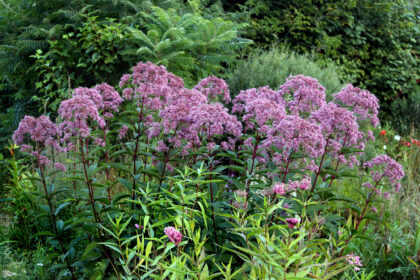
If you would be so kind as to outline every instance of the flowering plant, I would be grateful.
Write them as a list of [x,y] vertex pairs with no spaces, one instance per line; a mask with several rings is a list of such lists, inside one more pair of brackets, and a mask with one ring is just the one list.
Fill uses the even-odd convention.
[[[366,143],[374,139],[371,129],[378,125],[378,102],[375,96],[350,84],[334,95],[334,102],[326,103],[324,87],[311,77],[291,76],[277,91],[266,87],[244,90],[232,100],[225,81],[210,76],[191,89],[185,87],[182,79],[168,72],[165,67],[147,63],[140,63],[120,79],[119,91],[104,83],[93,88],[76,88],[71,98],[60,103],[58,119],[53,123],[46,115],[38,118],[26,116],[12,138],[36,161],[48,213],[51,218],[52,231],[43,234],[53,237],[63,264],[59,264],[62,274],[74,279],[90,274],[89,267],[98,261],[104,264],[103,274],[112,272],[118,279],[125,275],[132,279],[173,275],[176,280],[187,276],[214,277],[223,274],[227,279],[236,273],[242,272],[259,279],[276,275],[284,277],[331,277],[355,264],[358,269],[362,262],[353,255],[344,255],[351,240],[363,234],[363,228],[368,218],[375,214],[377,200],[388,197],[401,189],[402,168],[396,161],[385,155],[378,156],[362,164]],[[342,196],[338,183],[344,177],[363,177],[367,179],[363,182],[362,199]],[[68,207],[73,216],[66,220],[60,219],[63,207]],[[84,236],[65,243],[65,234],[80,234],[81,230]],[[58,176],[72,188],[55,188]],[[341,216],[344,209],[352,209],[348,217]],[[231,112],[222,104],[232,102]],[[281,252],[287,247],[287,254],[274,255]],[[235,258],[235,272],[230,271]],[[347,226],[345,218],[353,221]],[[325,242],[317,241],[322,236]]]

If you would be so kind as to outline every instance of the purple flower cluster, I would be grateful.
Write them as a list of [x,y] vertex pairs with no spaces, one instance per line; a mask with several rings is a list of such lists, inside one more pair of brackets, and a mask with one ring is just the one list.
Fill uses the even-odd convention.
[[352,109],[353,113],[357,116],[358,120],[369,120],[375,128],[379,123],[378,112],[379,107],[379,103],[377,97],[366,90],[363,90],[350,84],[349,84],[339,92],[333,95],[334,100],[338,101],[342,104]]
[[325,140],[319,126],[312,122],[295,115],[288,115],[270,130],[266,140],[263,145],[267,148],[273,146],[284,151],[282,155],[276,157],[278,162],[284,161],[291,152],[303,151],[307,153],[312,157],[318,157],[324,152]]
[[[35,118],[31,116],[25,116],[20,122],[18,128],[14,133],[12,138],[17,145],[23,144],[25,139],[26,135],[30,136],[30,140],[38,143],[44,146],[52,146],[58,149],[58,144],[55,138],[58,132],[57,126],[46,116],[42,115],[41,117]],[[33,149],[31,145],[27,145],[23,148],[28,152]]]
[[137,101],[139,105],[141,104],[145,106],[150,110],[159,110],[163,108],[171,95],[176,95],[184,86],[182,79],[168,72],[164,66],[158,66],[149,62],[145,63],[140,62],[135,67],[134,65],[132,74],[126,74],[122,76],[119,85],[123,90],[123,95],[124,99],[129,100],[133,99]]
[[241,91],[239,95],[233,100],[234,105],[232,111],[234,113],[242,114],[242,120],[245,125],[245,129],[250,130],[255,128],[255,124],[257,124],[256,128],[262,133],[268,133],[269,125],[279,123],[284,118],[286,114],[284,101],[279,93],[266,86],[258,89],[249,89],[245,91]]
[[96,89],[100,94],[102,101],[102,106],[97,108],[101,109],[105,118],[108,119],[113,117],[113,112],[117,112],[119,111],[119,107],[122,102],[122,99],[117,91],[111,86],[105,83],[103,83],[94,87],[95,91]]
[[[176,95],[172,96],[169,100],[167,105],[161,111],[159,115],[162,120],[161,125],[165,133],[175,133],[174,137],[170,140],[176,148],[182,146],[186,149],[201,145],[204,136],[212,145],[213,137],[217,135],[231,135],[230,142],[224,142],[223,145],[225,148],[232,147],[236,138],[241,137],[242,126],[235,116],[229,114],[222,104],[218,103],[208,103],[206,96],[202,93],[194,89],[191,90],[183,89]],[[184,139],[187,143],[182,143]]]
[[295,218],[287,218],[286,221],[288,225],[289,228],[293,229],[299,222],[299,220]]
[[291,114],[309,113],[316,110],[326,103],[325,88],[319,84],[317,80],[311,77],[300,75],[295,76],[291,76],[286,80],[285,84],[281,85],[280,88],[279,93],[287,100],[286,94],[292,93],[292,99],[287,102],[287,107]]
[[225,103],[229,103],[231,100],[230,96],[230,92],[226,83],[223,79],[220,79],[214,76],[210,76],[208,77],[203,79],[193,88],[204,94],[210,100],[208,101],[216,100],[218,96],[222,96]]
[[173,241],[177,247],[182,240],[182,235],[178,230],[171,226],[172,227],[166,227],[164,228],[164,232],[172,243]]
[[348,260],[349,265],[353,265],[355,271],[359,271],[361,266],[363,266],[362,264],[359,256],[353,254],[353,251],[351,254],[347,254],[346,256],[347,262]]
[[[105,121],[99,114],[97,105],[101,99],[96,100],[96,105],[92,98],[97,95],[77,94],[70,99],[61,102],[58,112],[62,120],[63,120],[59,126],[60,130],[64,135],[63,140],[68,142],[71,136],[79,136],[85,138],[89,136],[91,132],[91,127],[97,124],[101,128],[105,128]],[[84,93],[94,93],[91,91],[87,91]]]
[[[371,171],[370,174],[372,177],[375,184],[378,184],[381,180],[386,178],[389,182],[394,187],[394,191],[397,192],[401,189],[401,183],[397,181],[401,179],[405,176],[404,175],[403,167],[397,162],[393,159],[385,155],[380,155],[365,163],[365,167],[372,169],[375,167],[378,167],[376,169]],[[374,188],[368,181],[362,185],[369,188]],[[382,195],[386,198],[389,197],[389,193],[383,191]],[[379,189],[374,190],[379,194]]]
[[[328,138],[328,146],[331,156],[337,156],[340,150],[344,147],[356,146],[362,142],[364,134],[359,131],[359,126],[353,113],[346,108],[342,108],[331,102],[324,105],[316,111],[311,114],[310,120],[318,124],[319,125],[326,140]],[[360,148],[364,148],[361,145]]]

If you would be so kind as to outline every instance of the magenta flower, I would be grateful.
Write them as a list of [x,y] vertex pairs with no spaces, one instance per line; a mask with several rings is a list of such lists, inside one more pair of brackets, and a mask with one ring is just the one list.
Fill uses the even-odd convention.
[[57,171],[58,170],[65,172],[66,170],[66,168],[64,164],[60,163],[54,163],[54,167]]
[[283,96],[290,93],[292,94],[293,98],[291,101],[287,102],[287,106],[291,114],[309,113],[316,110],[326,103],[325,90],[323,86],[319,84],[317,80],[311,77],[300,75],[295,76],[291,76],[287,78],[286,83],[280,86],[279,93]]
[[349,264],[349,265],[353,265],[355,271],[359,271],[361,266],[363,266],[362,264],[359,256],[353,254],[353,251],[351,254],[347,254],[346,257]]
[[311,114],[310,120],[316,123],[318,123],[326,140],[328,138],[328,148],[332,156],[337,156],[343,147],[350,147],[358,145],[363,139],[364,133],[359,131],[359,126],[354,115],[348,109],[339,107],[335,104],[330,102],[330,103],[324,105],[319,109]]
[[164,232],[168,237],[170,241],[175,243],[175,245],[178,245],[182,241],[182,237],[183,237],[181,233],[173,227],[172,226],[170,227],[165,227]]
[[282,183],[277,183],[272,187],[272,191],[276,194],[281,195],[281,196],[285,194],[285,185]]
[[351,109],[360,121],[365,120],[369,120],[375,128],[379,123],[378,115],[379,103],[377,97],[366,90],[363,90],[350,84],[349,84],[339,92],[333,95],[334,100],[341,102],[345,106],[351,108]]
[[[325,140],[319,127],[319,126],[298,116],[290,115],[286,117],[271,129],[264,144],[265,147],[273,146],[279,149],[283,149],[286,154],[293,152],[301,151],[307,153],[312,157],[318,157],[324,152]],[[283,157],[282,159],[279,161],[283,161]]]
[[247,191],[243,190],[236,190],[235,193],[238,197],[247,197],[248,193]]
[[117,91],[111,86],[106,83],[103,83],[94,87],[95,91],[96,90],[99,92],[102,99],[102,106],[98,108],[101,109],[104,115],[107,119],[113,117],[113,112],[118,112],[119,110],[119,105],[121,104],[122,100],[122,99]]
[[287,218],[286,221],[288,225],[289,228],[293,229],[299,222],[299,220],[295,218]]
[[119,130],[119,134],[118,138],[121,139],[123,139],[126,135],[128,131],[128,127],[126,125],[122,125],[124,126]]
[[[382,168],[382,173],[381,177],[383,176],[388,178],[393,181],[402,179],[404,176],[404,171],[402,166],[397,162],[388,156],[386,155],[380,155],[365,163],[365,166],[372,169],[374,166],[378,166]],[[374,175],[374,173],[371,174]]]
[[245,129],[255,129],[255,122],[258,126],[257,128],[262,133],[266,133],[269,127],[267,126],[271,123],[275,124],[280,122],[284,117],[286,113],[284,105],[286,105],[281,95],[275,91],[266,86],[258,89],[249,89],[245,91],[241,91],[239,95],[233,100],[234,105],[232,111],[234,113],[238,113],[242,115],[242,120],[245,125]]
[[209,76],[209,77],[202,79],[194,88],[202,93],[207,97],[209,101],[216,100],[217,96],[222,96],[225,103],[227,103],[231,101],[230,94],[230,90],[229,92],[228,86],[225,81],[214,76]]
[[[40,148],[44,148],[48,146],[53,148],[63,153],[63,150],[56,139],[58,133],[58,129],[56,125],[46,116],[43,115],[37,118],[29,116],[25,116],[20,122],[17,130],[13,134],[12,138],[17,145],[22,145],[22,151],[29,152],[33,152],[33,147],[30,143],[25,145],[25,137],[28,136],[30,141],[37,142]],[[49,164],[49,161],[45,158],[39,158],[41,163],[44,165]],[[39,157],[38,150],[32,153],[34,156]]]
[[85,94],[77,94],[77,95],[67,100],[62,101],[59,108],[58,112],[63,121],[60,125],[60,131],[63,132],[66,141],[71,135],[80,136],[84,138],[89,137],[91,130],[91,121],[96,122],[101,128],[105,128],[105,120],[99,115],[98,108],[89,96]]
[[286,189],[288,191],[296,191],[297,189],[306,190],[311,186],[311,180],[309,177],[305,177],[305,178],[299,181],[289,181],[287,186]]

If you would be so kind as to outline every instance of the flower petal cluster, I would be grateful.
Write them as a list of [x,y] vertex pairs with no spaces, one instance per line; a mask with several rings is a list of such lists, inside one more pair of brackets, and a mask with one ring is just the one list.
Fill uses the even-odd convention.
[[141,62],[134,66],[132,74],[126,74],[121,78],[119,86],[123,89],[123,97],[130,100],[133,98],[144,105],[151,110],[159,110],[164,107],[171,95],[175,95],[185,87],[182,79],[168,72],[164,66],[159,66],[155,65],[150,62],[144,63]]
[[178,230],[171,226],[172,227],[166,227],[164,228],[164,232],[172,243],[173,241],[177,247],[182,240],[182,235]]
[[[167,105],[159,114],[162,120],[161,125],[165,133],[169,133],[173,132],[176,135],[169,141],[177,147],[183,146],[187,148],[201,145],[203,136],[211,142],[213,137],[217,135],[224,136],[231,136],[229,143],[225,142],[223,146],[232,147],[235,139],[241,137],[242,126],[235,116],[229,114],[222,104],[218,103],[214,103],[209,104],[205,95],[194,89],[191,90],[183,89],[177,95],[170,98]],[[187,143],[182,143],[184,139]]]
[[77,95],[67,100],[62,101],[59,108],[58,112],[63,121],[60,125],[60,130],[64,135],[63,140],[68,141],[71,136],[80,136],[84,138],[88,137],[91,133],[91,129],[92,121],[97,123],[101,128],[105,128],[105,120],[99,115],[98,108],[94,102],[91,98],[84,94],[77,94]]
[[366,90],[363,90],[350,84],[349,84],[339,92],[333,95],[335,101],[338,101],[345,106],[350,107],[356,116],[358,120],[369,120],[375,128],[379,123],[378,113],[379,107],[379,102],[377,97]]
[[359,256],[353,254],[353,251],[351,254],[347,254],[346,257],[347,260],[349,264],[354,266],[354,270],[358,272],[363,265],[362,264]]
[[287,218],[286,221],[288,225],[289,228],[293,229],[299,222],[299,220],[295,218]]
[[404,171],[402,165],[393,159],[386,155],[380,155],[365,163],[365,166],[372,169],[377,166],[382,170],[379,172],[374,170],[370,172],[373,177],[374,181],[378,181],[383,178],[388,178],[391,183],[395,185],[396,190],[399,190],[401,187],[401,185],[395,181],[404,178]]
[[342,147],[350,147],[362,143],[364,133],[359,130],[359,126],[353,113],[347,109],[338,106],[334,103],[331,102],[324,105],[316,111],[311,114],[310,120],[319,124],[323,133],[325,138],[328,139],[328,146],[332,156],[336,156]]
[[230,94],[227,83],[222,79],[220,79],[214,76],[210,76],[201,80],[194,88],[204,94],[210,100],[208,101],[216,100],[218,96],[222,96],[225,103],[229,103],[231,101]]
[[286,115],[285,105],[284,101],[277,91],[275,91],[266,86],[258,89],[249,89],[245,91],[241,91],[239,95],[233,100],[234,105],[232,111],[234,113],[239,113],[243,115],[242,120],[245,125],[245,129],[254,129],[257,123],[257,129],[262,133],[267,133],[268,129],[268,125],[272,123],[275,124],[281,121]]
[[270,130],[266,140],[263,145],[267,147],[273,146],[284,151],[286,153],[301,151],[307,153],[312,157],[319,157],[323,152],[325,141],[322,132],[318,125],[302,118],[296,115],[288,115]]
[[273,185],[272,190],[274,193],[283,196],[281,195],[285,195],[286,192],[285,191],[286,187],[285,184],[281,183],[277,183]]
[[[51,145],[57,147],[57,143],[55,139],[58,132],[57,126],[46,116],[42,115],[41,117],[35,118],[31,116],[25,116],[20,122],[18,128],[14,133],[12,138],[17,145],[24,143],[25,136],[29,135],[31,140],[43,145]],[[28,145],[24,148],[28,151],[32,149]]]
[[102,110],[104,117],[108,119],[109,118],[113,117],[113,112],[117,112],[119,111],[119,107],[122,102],[122,99],[118,92],[111,86],[106,83],[103,83],[94,87],[95,91],[96,90],[99,92],[102,99],[103,104],[101,107],[97,107]]
[[285,95],[292,93],[292,99],[287,102],[287,107],[291,114],[309,113],[316,110],[326,103],[326,99],[325,88],[315,79],[311,77],[300,75],[288,77],[285,83],[280,86],[279,93],[286,99]]

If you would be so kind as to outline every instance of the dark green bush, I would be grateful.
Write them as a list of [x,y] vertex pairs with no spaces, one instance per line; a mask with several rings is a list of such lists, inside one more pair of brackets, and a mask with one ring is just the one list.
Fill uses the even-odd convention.
[[[406,97],[418,87],[413,81],[420,78],[419,55],[420,48],[419,9],[419,1],[398,1],[388,0],[372,1],[368,0],[336,1],[327,0],[263,1],[248,0],[242,5],[235,5],[230,1],[224,1],[231,10],[239,12],[243,15],[244,21],[249,22],[248,36],[261,46],[267,48],[274,43],[285,43],[291,46],[293,50],[306,53],[314,52],[322,58],[331,58],[346,69],[341,78],[345,78],[349,75],[356,77],[356,85],[367,88],[381,99],[383,108],[389,112],[389,104],[398,97]],[[240,4],[244,1],[235,1]]]

